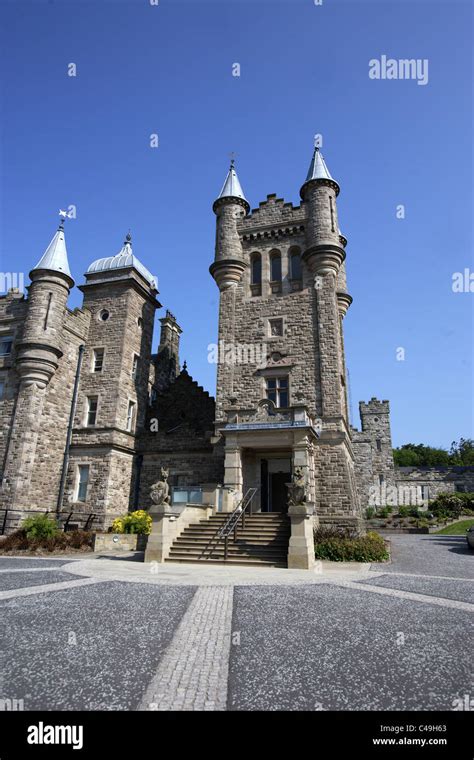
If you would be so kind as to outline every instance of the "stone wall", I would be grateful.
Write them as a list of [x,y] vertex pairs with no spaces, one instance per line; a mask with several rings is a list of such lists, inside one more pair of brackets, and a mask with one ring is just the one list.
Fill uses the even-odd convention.
[[[158,393],[155,402],[148,408],[146,425],[139,442],[139,453],[144,457],[141,471],[139,497],[140,508],[149,508],[152,504],[149,494],[151,485],[160,479],[161,467],[169,469],[169,486],[191,486],[206,483],[220,483],[223,479],[223,452],[211,442],[215,411],[215,400],[183,369],[174,382],[166,389]],[[154,430],[156,420],[158,424],[158,430]]]
[[73,395],[73,390],[80,345],[85,341],[89,323],[90,315],[77,310],[75,314],[69,312],[64,322],[61,346],[63,353],[57,370],[46,389],[46,395],[43,407],[40,431],[36,448],[35,461],[30,484],[29,495],[30,504],[35,508],[56,509],[69,418]]
[[[21,292],[9,291],[6,295],[0,296],[0,336],[13,335],[13,345],[11,354],[0,358],[0,379],[4,384],[3,398],[0,404],[0,475],[2,476],[5,469],[7,451],[11,435],[13,419],[18,392],[20,379],[15,369],[16,345],[22,337],[23,329],[27,308],[27,301]],[[0,505],[2,505],[2,496],[0,492]]]
[[433,500],[441,492],[453,493],[457,491],[474,492],[474,466],[454,466],[450,467],[438,467],[434,468],[422,467],[395,467],[395,480],[397,487],[402,487],[425,486],[427,489],[427,500]]

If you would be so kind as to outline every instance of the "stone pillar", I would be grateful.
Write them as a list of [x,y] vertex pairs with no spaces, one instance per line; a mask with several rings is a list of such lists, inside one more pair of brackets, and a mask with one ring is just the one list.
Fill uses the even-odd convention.
[[291,533],[288,550],[288,569],[305,569],[310,570],[314,569],[315,564],[314,541],[313,532],[318,523],[317,518],[314,513],[314,504],[308,503],[289,507],[288,512],[291,523]]
[[158,505],[151,508],[150,512],[153,521],[152,525],[152,529],[148,539],[144,560],[146,562],[156,562],[163,563],[168,555],[174,538],[176,533],[173,524],[176,520],[176,513],[172,512],[170,505]]
[[294,439],[292,453],[292,463],[293,471],[298,467],[302,468],[305,478],[307,490],[307,497],[312,504],[315,498],[314,467],[314,448],[308,439],[308,435],[305,431],[299,430],[294,433]]
[[228,438],[226,441],[224,466],[225,470],[224,479],[224,485],[237,491],[242,491],[243,487],[242,462],[242,457],[241,450],[236,441]]

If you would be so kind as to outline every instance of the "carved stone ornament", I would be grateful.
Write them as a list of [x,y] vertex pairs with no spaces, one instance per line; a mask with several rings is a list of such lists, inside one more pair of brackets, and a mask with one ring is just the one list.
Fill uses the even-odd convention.
[[291,483],[286,484],[288,489],[288,506],[294,506],[301,505],[306,503],[306,481],[303,468],[299,467],[295,467]]
[[169,485],[168,482],[169,472],[166,468],[161,468],[161,479],[152,485],[150,489],[150,497],[155,505],[170,505]]

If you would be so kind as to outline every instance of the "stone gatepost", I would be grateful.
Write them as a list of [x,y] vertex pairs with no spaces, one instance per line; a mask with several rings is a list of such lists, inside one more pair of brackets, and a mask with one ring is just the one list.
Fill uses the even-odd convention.
[[151,533],[149,534],[144,560],[146,562],[157,562],[162,563],[168,555],[175,533],[173,524],[176,520],[176,515],[172,510],[170,505],[163,504],[154,506],[149,510],[153,520]]
[[288,513],[291,523],[291,533],[288,550],[288,569],[303,569],[312,570],[315,566],[314,539],[313,534],[314,529],[318,524],[318,519],[315,513],[315,507],[313,503],[306,503],[288,507]]

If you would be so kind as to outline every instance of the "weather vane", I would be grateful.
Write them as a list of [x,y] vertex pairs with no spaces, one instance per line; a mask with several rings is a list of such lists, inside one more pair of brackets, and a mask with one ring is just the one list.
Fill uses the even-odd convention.
[[66,211],[62,209],[59,210],[59,215],[61,218],[59,228],[62,229],[64,228],[64,222],[66,218],[71,218],[71,214]]

